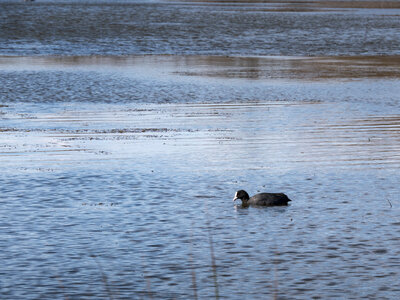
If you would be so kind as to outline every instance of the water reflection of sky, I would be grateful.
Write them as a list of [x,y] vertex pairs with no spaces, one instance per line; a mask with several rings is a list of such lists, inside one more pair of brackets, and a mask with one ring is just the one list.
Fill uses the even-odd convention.
[[[395,299],[399,293],[399,173],[400,161],[398,57],[378,54],[398,54],[397,10],[338,9],[270,11],[277,6],[249,5],[171,4],[47,4],[37,2],[0,4],[0,43],[1,53],[22,56],[0,58],[0,259],[2,263],[0,299],[80,299],[84,298],[145,299],[192,299],[196,292],[199,299],[214,299],[217,285],[220,296],[229,299],[302,298],[341,299]],[[289,207],[241,209],[232,205],[234,191],[244,188],[251,194],[263,191],[284,192],[293,200]],[[350,57],[301,57],[319,55],[354,55]],[[217,268],[212,267],[210,233]],[[161,52],[176,55],[146,56],[136,55]],[[219,54],[223,56],[179,56],[183,54]],[[271,57],[266,55],[289,55],[297,57]],[[355,54],[372,54],[366,58]]]
[[[18,57],[12,58],[4,57],[0,59],[0,75],[2,82],[2,102],[46,103],[166,103],[204,102],[209,103],[253,101],[306,101],[329,102],[348,102],[354,105],[365,105],[363,109],[377,112],[383,109],[391,109],[398,105],[398,89],[396,68],[391,64],[389,58],[375,58],[368,61],[364,59],[323,59],[319,64],[319,59],[251,58],[218,58],[163,56],[135,56],[123,58],[103,57],[62,57],[50,58]],[[251,74],[242,71],[243,65],[253,64]],[[318,76],[327,73],[336,66],[329,76]],[[254,71],[262,75],[254,78]]]

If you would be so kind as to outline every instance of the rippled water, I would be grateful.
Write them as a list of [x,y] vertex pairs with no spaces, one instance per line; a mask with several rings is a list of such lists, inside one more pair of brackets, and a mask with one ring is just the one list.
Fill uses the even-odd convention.
[[[37,1],[30,3],[0,2],[0,36],[0,229],[0,299],[390,299],[397,299],[400,294],[400,199],[398,186],[400,162],[399,58],[393,45],[398,44],[397,10],[340,9],[299,12],[261,10],[259,5],[227,5],[144,3],[64,2],[59,4]],[[251,194],[263,191],[284,192],[293,200],[289,207],[243,209],[231,201],[237,189],[245,189]],[[361,22],[368,22],[367,43],[362,45],[353,37],[365,29]],[[288,33],[305,27],[314,29],[308,34],[295,36]],[[300,54],[325,55],[343,54],[351,57],[301,57]],[[297,55],[289,57],[253,56],[260,53]],[[265,47],[266,27],[271,38],[271,48]],[[316,26],[312,23],[333,25],[331,31]],[[244,31],[254,30],[250,45]],[[302,43],[312,36],[321,43]],[[350,56],[358,53],[368,53],[375,56]],[[54,26],[44,26],[53,19]],[[278,28],[286,39],[279,38]],[[190,22],[191,27],[178,25]]]
[[81,55],[174,54],[261,55],[354,55],[397,54],[400,46],[400,24],[399,19],[400,9],[346,9],[342,8],[318,9],[311,9],[305,4],[294,6],[300,12],[293,12],[291,6],[277,3],[267,4],[198,4],[156,2],[138,3],[130,1],[89,1],[85,2],[65,1],[58,3],[37,0],[33,3],[0,2],[0,55]]

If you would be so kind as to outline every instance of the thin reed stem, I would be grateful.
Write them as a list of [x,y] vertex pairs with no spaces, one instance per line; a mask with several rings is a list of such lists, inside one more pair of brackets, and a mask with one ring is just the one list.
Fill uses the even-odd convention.
[[194,295],[193,295],[195,300],[197,300],[198,299],[197,292],[196,274],[194,265],[193,254],[193,222],[192,224],[191,230],[190,245],[190,253],[189,258],[191,270],[192,280],[192,286]]
[[103,270],[101,265],[97,259],[95,255],[91,255],[91,256],[94,260],[96,263],[101,274],[103,283],[106,291],[110,300],[113,300],[113,296],[111,290],[109,286],[107,277]]
[[214,285],[215,291],[215,298],[218,299],[219,299],[219,288],[218,283],[217,268],[215,260],[214,250],[213,241],[212,237],[210,224],[207,206],[207,203],[205,207],[206,215],[206,222],[208,234],[210,249],[211,260],[211,264],[213,272]]

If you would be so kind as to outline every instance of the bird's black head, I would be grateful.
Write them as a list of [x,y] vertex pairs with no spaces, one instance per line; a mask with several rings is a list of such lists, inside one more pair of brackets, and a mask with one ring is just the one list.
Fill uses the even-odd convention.
[[240,191],[237,191],[233,200],[234,201],[238,199],[242,200],[242,202],[247,202],[249,200],[249,196],[247,192],[243,190],[238,190]]

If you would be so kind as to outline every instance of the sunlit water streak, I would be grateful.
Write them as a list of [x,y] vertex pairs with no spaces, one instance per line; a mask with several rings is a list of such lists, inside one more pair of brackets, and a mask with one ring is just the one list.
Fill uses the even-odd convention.
[[110,161],[115,160],[138,160],[137,156],[154,157],[171,155],[170,160],[174,161],[175,167],[192,168],[192,164],[182,161],[182,157],[209,162],[202,168],[235,169],[255,168],[269,169],[279,165],[279,169],[295,169],[300,166],[334,166],[353,167],[367,165],[374,167],[399,168],[399,163],[400,115],[352,117],[358,110],[346,112],[347,116],[342,115],[342,120],[337,120],[337,114],[332,112],[337,104],[283,102],[269,103],[237,103],[239,104],[197,104],[135,105],[131,108],[106,105],[101,108],[106,111],[94,111],[88,110],[76,111],[64,110],[58,113],[43,113],[24,115],[3,113],[3,124],[11,123],[18,126],[12,127],[3,127],[2,156],[6,158],[3,165],[14,162],[18,165],[23,160],[52,164],[54,160],[63,163],[78,160]]

